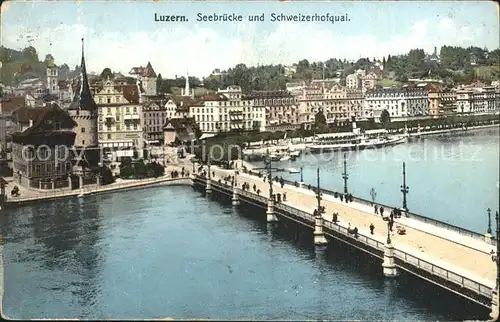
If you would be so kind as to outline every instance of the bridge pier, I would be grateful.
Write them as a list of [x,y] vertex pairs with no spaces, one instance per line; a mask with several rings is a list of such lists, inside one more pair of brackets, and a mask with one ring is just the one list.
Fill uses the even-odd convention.
[[314,240],[314,244],[317,246],[321,246],[327,244],[327,241],[323,231],[323,216],[319,215],[315,217]]
[[212,193],[211,180],[210,178],[207,178],[205,191],[207,195]]
[[383,270],[383,274],[387,277],[396,277],[398,274],[394,258],[394,247],[391,242],[389,237],[385,246],[384,255],[384,259],[382,264]]
[[499,289],[493,289],[492,294],[491,311],[490,316],[493,322],[494,321],[498,321],[499,319]]
[[237,190],[239,189],[234,184],[233,188],[232,205],[234,206],[238,206],[240,203]]
[[268,223],[277,222],[278,220],[275,214],[274,213],[274,202],[272,199],[268,199],[268,204],[266,214]]

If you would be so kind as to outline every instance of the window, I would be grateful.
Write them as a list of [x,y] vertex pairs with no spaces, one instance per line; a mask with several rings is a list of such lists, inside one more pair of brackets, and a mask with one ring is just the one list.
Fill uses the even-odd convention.
[[108,96],[107,101],[107,103],[110,104],[111,102],[111,100]]
[[137,107],[134,106],[133,108],[133,112],[136,113],[137,111]]
[[85,133],[85,128],[82,127],[81,132],[81,133]]
[[111,139],[111,134],[107,134],[107,139]]
[[82,140],[82,146],[86,145],[85,144],[85,140]]

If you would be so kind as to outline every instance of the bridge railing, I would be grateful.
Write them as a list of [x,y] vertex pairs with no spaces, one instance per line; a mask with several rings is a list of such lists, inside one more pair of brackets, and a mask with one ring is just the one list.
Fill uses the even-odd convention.
[[[409,212],[408,217],[412,218],[421,222],[427,223],[447,230],[452,231],[461,235],[473,238],[478,240],[485,241],[484,236],[482,234],[447,223],[427,217],[413,213]],[[388,212],[398,207],[392,207],[384,204],[378,203],[372,203],[371,201],[361,198],[353,196],[353,201],[354,201],[363,205],[373,207],[374,204],[384,207]],[[336,192],[328,189],[320,188],[321,192],[329,195],[334,196]],[[496,245],[496,238],[499,237],[495,237],[490,240],[486,242],[492,245]],[[295,185],[295,182],[290,180],[284,179],[284,182],[289,185]],[[254,171],[248,171],[249,174],[255,175],[259,174]],[[337,192],[340,196],[343,193]]]
[[450,271],[439,266],[409,254],[403,251],[395,249],[394,252],[395,257],[420,269],[428,272],[435,275],[452,282],[486,297],[491,298],[492,296],[492,288],[490,287],[472,280],[461,275]]

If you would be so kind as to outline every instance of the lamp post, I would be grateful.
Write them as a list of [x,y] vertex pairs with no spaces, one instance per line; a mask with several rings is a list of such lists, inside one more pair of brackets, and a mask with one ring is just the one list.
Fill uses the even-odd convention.
[[300,182],[303,182],[303,166],[301,166],[300,169]]
[[387,244],[391,244],[390,231],[390,224],[391,223],[387,222],[387,229],[388,227],[387,234]]
[[271,160],[269,152],[269,149],[267,149],[265,161],[266,168],[268,173],[269,192],[269,199],[274,201],[273,196],[272,179],[272,175],[271,170],[272,172],[271,164]]
[[347,194],[348,192],[347,184],[348,176],[346,168],[346,155],[344,152],[344,171],[342,175],[342,177],[344,180],[344,193]]
[[321,217],[321,205],[320,200],[321,202],[320,182],[320,171],[318,166],[317,171],[317,197],[316,195],[317,201],[317,216]]
[[403,162],[403,183],[401,186],[401,191],[403,194],[403,208],[404,208],[406,212],[408,212],[406,195],[407,195],[409,191],[409,187],[406,184],[406,175],[405,166],[405,162]]
[[492,232],[491,227],[491,209],[489,208],[487,209],[488,219],[488,226],[487,233],[491,235]]

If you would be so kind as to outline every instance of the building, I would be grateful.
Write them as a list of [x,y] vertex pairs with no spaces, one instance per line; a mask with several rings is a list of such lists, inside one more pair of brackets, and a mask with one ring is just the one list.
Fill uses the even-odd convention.
[[12,136],[13,177],[14,181],[25,187],[43,189],[59,188],[68,186],[68,177],[72,171],[73,154],[70,149],[74,144],[76,133],[72,130],[77,124],[68,113],[55,104],[49,104],[45,107],[39,108],[22,107],[13,112],[12,119],[18,129]]
[[456,90],[447,88],[439,84],[431,84],[433,83],[427,85],[428,92],[429,106],[429,115],[434,118],[437,118],[442,116],[454,114],[456,110]]
[[164,125],[167,119],[165,110],[166,106],[161,99],[160,102],[151,101],[144,103],[142,108],[143,112],[143,119],[144,121],[143,126],[144,134],[143,138],[145,143],[148,145],[157,145],[163,143],[164,133]]
[[60,80],[59,82],[58,80],[58,98],[61,103],[71,103],[72,100],[74,96],[72,83],[68,81],[64,80]]
[[330,88],[322,87],[309,87],[304,90],[303,95],[299,97],[299,121],[305,128],[309,128],[314,122],[316,113],[321,110],[326,118],[327,123],[334,123],[350,121],[353,116],[361,118],[363,107],[363,92],[361,89],[344,87],[337,84]]
[[234,131],[243,131],[256,130],[260,129],[264,113],[260,113],[261,118],[254,121],[254,116],[252,103],[252,99],[243,95],[240,86],[230,86],[224,90],[220,90],[216,93],[205,95],[202,100],[204,105],[196,104],[190,107],[189,114],[198,123],[202,133],[212,133]]
[[428,92],[426,86],[410,85],[406,85],[402,87],[397,87],[377,88],[366,91],[365,96],[363,118],[374,118],[378,120],[383,110],[388,110],[391,119],[398,118],[408,119],[414,117],[425,117],[429,115],[429,111]]
[[275,127],[279,125],[299,124],[298,109],[298,100],[288,91],[254,91],[249,96],[253,102],[253,107],[254,119],[260,122],[259,130],[262,131],[271,126]]
[[47,62],[46,70],[46,74],[47,88],[50,95],[54,95],[59,96],[58,75],[58,68],[53,59],[51,59],[51,60]]
[[365,70],[358,69],[357,71],[352,74],[348,75],[346,78],[346,86],[349,88],[357,89],[361,89],[362,87],[362,77],[366,76],[366,74]]
[[374,69],[367,74],[361,77],[361,88],[365,90],[372,89],[376,86],[383,73],[380,69]]
[[150,62],[149,61],[145,67],[133,67],[129,73],[129,74],[137,78],[140,88],[140,93],[146,96],[157,96],[157,75],[154,70]]
[[490,86],[483,84],[472,84],[469,86],[460,88],[456,90],[456,112],[460,114],[492,114],[500,112],[500,90],[498,87]]
[[77,151],[82,156],[83,160],[79,160],[80,171],[84,172],[84,168],[96,170],[101,160],[98,138],[98,109],[91,92],[88,79],[84,54],[84,44],[82,39],[81,74],[75,85],[73,98],[68,108],[68,113],[76,123],[74,130],[76,134],[74,144]]
[[95,92],[94,98],[98,103],[99,112],[98,117],[98,135],[99,145],[107,151],[108,155],[111,154],[113,160],[122,157],[132,157],[136,155],[141,158],[144,146],[143,123],[143,108],[139,101],[139,86],[120,83],[120,85],[109,79],[103,83],[102,87],[97,88]]
[[14,96],[23,96],[27,94],[32,94],[35,98],[39,98],[43,96],[47,93],[46,90],[46,86],[44,82],[39,78],[33,78],[22,81],[14,88]]

